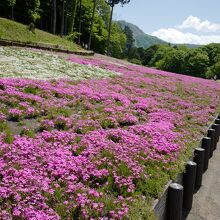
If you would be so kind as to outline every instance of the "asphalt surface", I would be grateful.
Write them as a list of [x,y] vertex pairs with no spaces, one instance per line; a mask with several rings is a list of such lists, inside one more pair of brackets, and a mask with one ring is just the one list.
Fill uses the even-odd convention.
[[203,179],[201,188],[197,192],[194,196],[193,201],[193,206],[190,212],[186,218],[186,220],[220,220],[220,143],[219,141],[217,148],[213,153],[213,157],[209,160],[209,167],[207,171],[203,174]]

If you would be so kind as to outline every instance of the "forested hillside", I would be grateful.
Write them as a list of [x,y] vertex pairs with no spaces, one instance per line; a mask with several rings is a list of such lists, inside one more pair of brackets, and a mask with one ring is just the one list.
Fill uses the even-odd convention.
[[[9,18],[27,25],[34,24],[37,28],[59,35],[63,36],[70,40],[78,43],[86,48],[89,48],[99,53],[107,53],[108,37],[110,42],[109,54],[116,57],[122,57],[126,41],[126,36],[120,26],[113,22],[110,26],[111,18],[112,20],[111,13],[116,3],[114,1],[96,0],[93,1],[89,0],[69,0],[71,1],[63,0],[30,0],[2,0],[0,4],[1,11],[0,12],[0,16],[3,17]],[[121,0],[116,2],[122,4],[129,3],[129,0]],[[110,36],[107,35],[111,32]],[[91,47],[89,46],[91,41]]]

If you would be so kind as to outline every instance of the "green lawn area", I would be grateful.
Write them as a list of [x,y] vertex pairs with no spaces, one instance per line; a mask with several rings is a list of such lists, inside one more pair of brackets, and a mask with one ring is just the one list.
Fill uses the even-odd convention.
[[58,45],[64,49],[66,49],[76,51],[82,51],[83,49],[77,45],[69,41],[68,40],[41,30],[37,29],[36,28],[34,32],[29,31],[27,26],[17,22],[3,18],[0,18],[0,39],[4,39],[14,41],[18,41],[28,43],[41,43],[53,45]]

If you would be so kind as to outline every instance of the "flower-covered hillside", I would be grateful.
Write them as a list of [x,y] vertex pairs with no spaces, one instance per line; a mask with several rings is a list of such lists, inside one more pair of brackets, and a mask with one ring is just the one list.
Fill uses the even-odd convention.
[[0,140],[0,168],[1,172],[0,181],[0,219],[131,219],[144,218],[145,213],[139,210],[146,208],[140,205],[135,212],[134,207],[142,200],[147,201],[158,196],[164,184],[178,172],[184,159],[188,157],[192,149],[198,141],[205,130],[205,126],[213,117],[218,110],[220,89],[219,84],[214,82],[190,77],[177,75],[123,63],[116,64],[105,60],[95,59],[88,59],[72,56],[68,60],[89,65],[96,65],[122,74],[113,78],[82,80],[84,81],[59,80],[42,81],[38,80],[11,78],[0,78],[0,127],[1,131]]

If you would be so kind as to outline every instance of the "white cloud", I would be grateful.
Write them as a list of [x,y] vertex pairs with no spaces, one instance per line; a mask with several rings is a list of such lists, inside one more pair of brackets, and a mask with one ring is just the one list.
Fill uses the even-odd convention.
[[170,28],[166,29],[160,29],[152,33],[152,35],[171,43],[180,43],[199,44],[203,44],[216,43],[220,43],[220,35],[198,35],[190,33],[185,33],[179,30],[173,28]]
[[207,20],[203,21],[199,18],[194,16],[190,16],[183,21],[181,25],[176,26],[177,28],[182,29],[192,29],[203,32],[220,32],[220,24],[211,23],[211,22]]

